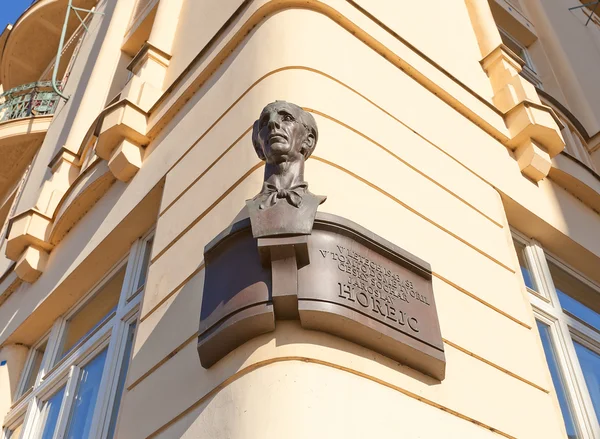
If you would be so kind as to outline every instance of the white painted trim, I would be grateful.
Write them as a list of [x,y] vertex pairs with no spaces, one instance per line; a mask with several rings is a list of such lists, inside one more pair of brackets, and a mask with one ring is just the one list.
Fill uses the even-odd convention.
[[47,331],[34,345],[29,348],[28,356],[22,372],[16,394],[17,396],[17,401],[28,389],[24,388],[26,383],[29,379],[32,372],[32,368],[34,364],[35,358],[38,353],[39,348],[46,342],[48,342],[40,364],[40,368],[37,373],[37,376],[35,377],[33,387],[35,387],[40,381],[43,371],[44,364],[47,360],[48,354],[49,337],[51,331]]
[[98,418],[90,431],[90,439],[102,439],[107,435],[119,380],[119,376],[123,365],[125,348],[127,344],[127,335],[131,321],[137,319],[137,314],[128,320],[121,320],[115,324],[115,335],[112,340],[112,347],[111,358],[115,358],[110,363],[110,369],[106,371],[107,383],[103,386],[107,389],[103,394],[99,394],[97,404],[99,408],[98,413],[102,413],[102,418]]
[[73,404],[78,385],[81,369],[77,366],[73,365],[70,369],[68,380],[65,389],[64,395],[57,421],[56,428],[54,432],[53,439],[63,439],[65,435]]
[[[103,349],[108,349],[92,422],[89,439],[105,439],[108,433],[119,377],[123,364],[128,332],[131,324],[138,319],[143,288],[135,290],[142,268],[142,262],[146,243],[155,235],[152,229],[132,245],[130,253],[124,257],[60,318],[55,321],[51,329],[34,345],[35,349],[47,340],[47,346],[33,390],[23,395],[13,406],[5,418],[5,428],[0,434],[0,438],[5,439],[7,428],[23,423],[23,438],[36,439],[41,433],[46,416],[43,412],[44,402],[65,385],[65,391],[53,439],[63,439],[67,432],[72,405],[77,389],[81,369]],[[59,359],[63,339],[66,332],[68,319],[77,313],[126,263],[126,270],[116,310],[109,314],[101,324],[78,342],[64,358]],[[33,359],[33,347],[26,361],[25,370],[31,370]],[[25,378],[22,378],[21,389],[25,384]]]
[[[531,250],[525,253],[529,263],[535,265],[535,272],[544,293],[542,297],[530,293],[530,301],[532,305],[535,318],[548,325],[558,368],[564,384],[566,397],[571,408],[575,426],[582,439],[600,439],[600,428],[582,370],[577,357],[573,341],[577,341],[596,352],[600,352],[600,330],[593,327],[570,315],[562,309],[547,262],[551,262],[561,269],[598,292],[600,297],[600,286],[544,249],[537,241],[523,237],[523,235],[513,230],[513,235],[518,242],[524,243]],[[546,294],[550,301],[543,299]]]
[[24,439],[29,439],[34,438],[34,433],[37,433],[36,429],[39,418],[41,414],[41,401],[34,397],[27,411],[24,422],[23,432],[22,434]]

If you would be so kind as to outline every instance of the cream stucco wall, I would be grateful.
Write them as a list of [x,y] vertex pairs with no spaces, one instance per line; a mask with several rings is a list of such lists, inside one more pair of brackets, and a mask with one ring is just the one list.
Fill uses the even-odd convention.
[[[199,93],[163,140],[160,135],[150,148],[155,155],[164,147],[184,154],[168,172],[158,222],[150,272],[119,431],[123,437],[175,437],[183,432],[228,437],[232,432],[215,425],[215,416],[234,416],[239,422],[239,435],[249,434],[243,419],[242,400],[233,399],[230,414],[215,415],[204,406],[235,372],[246,374],[236,386],[259,387],[267,400],[288,388],[264,388],[254,368],[274,357],[301,357],[337,370],[352,365],[346,373],[407,390],[407,382],[397,387],[380,370],[382,359],[368,355],[358,368],[356,361],[337,357],[352,344],[327,353],[317,351],[313,343],[284,341],[286,336],[278,329],[270,342],[256,340],[265,356],[245,358],[256,348],[246,346],[207,372],[196,363],[195,343],[203,277],[202,255],[198,250],[239,214],[244,200],[252,196],[260,185],[262,169],[250,146],[249,128],[264,102],[280,98],[300,103],[316,115],[320,130],[320,145],[306,168],[312,191],[329,195],[321,210],[346,216],[432,263],[435,289],[448,356],[456,369],[441,385],[431,386],[416,378],[408,392],[426,400],[429,406],[457,411],[453,415],[515,437],[560,437],[560,422],[545,423],[543,434],[538,428],[549,413],[556,413],[548,378],[529,307],[517,274],[501,200],[490,180],[527,205],[541,190],[522,178],[514,160],[501,144],[443,103],[325,15],[310,11],[293,9],[279,12],[261,24]],[[356,428],[346,422],[333,423],[341,435],[356,435]],[[335,51],[314,51],[324,34]],[[452,386],[484,392],[480,396],[448,390]],[[160,384],[163,398],[144,404]],[[330,407],[349,399],[332,392]],[[285,410],[280,413],[291,424],[298,414]],[[295,38],[306,25],[318,32]],[[527,394],[522,407],[510,395]],[[524,422],[519,413],[539,418],[539,422]],[[281,324],[302,338],[305,331]],[[258,425],[270,425],[266,418],[253,421]],[[480,382],[474,384],[475,371],[481,370]],[[531,362],[520,360],[536,351]],[[492,153],[495,161],[483,166]],[[265,426],[264,435],[274,434]],[[181,380],[189,385],[175,387]]]

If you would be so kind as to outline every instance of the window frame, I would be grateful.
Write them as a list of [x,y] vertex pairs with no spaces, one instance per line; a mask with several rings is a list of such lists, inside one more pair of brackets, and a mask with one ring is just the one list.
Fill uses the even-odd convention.
[[[124,279],[124,284],[128,281],[128,290],[126,295],[123,299],[125,303],[129,302],[139,295],[145,288],[147,281],[147,272],[151,264],[152,248],[150,248],[150,253],[147,265],[144,267],[143,263],[145,252],[149,242],[152,241],[152,246],[154,242],[154,229],[147,233],[145,237],[136,241],[131,248],[131,252],[134,256],[134,265],[132,268],[132,274]],[[146,278],[143,285],[138,287],[137,284],[143,271],[144,269]]]
[[537,88],[543,89],[543,85],[542,81],[537,72],[537,70],[529,52],[527,47],[510,34],[509,32],[502,28],[503,27],[498,26],[498,29],[502,37],[506,37],[511,42],[520,48],[524,56],[522,57],[517,52],[516,54],[524,63],[523,67],[522,65],[521,75],[530,82]]
[[600,285],[588,278],[582,273],[562,261],[557,256],[546,250],[536,240],[527,238],[516,230],[510,229],[514,239],[532,250],[524,252],[528,263],[537,265],[532,274],[537,282],[539,278],[542,283],[537,283],[542,291],[538,292],[526,288],[529,293],[529,297],[535,318],[548,326],[556,357],[557,366],[564,382],[565,394],[572,411],[573,422],[578,433],[582,439],[600,439],[600,420],[597,420],[594,407],[587,386],[574,346],[574,340],[600,355],[600,331],[572,316],[567,312],[563,310],[549,269],[548,262],[552,263],[578,280],[586,284],[600,294]]
[[[53,438],[62,438],[67,430],[81,369],[106,348],[107,352],[89,434],[89,439],[106,439],[108,433],[118,385],[119,374],[123,365],[128,333],[131,324],[137,323],[134,343],[139,325],[138,321],[144,287],[133,293],[132,289],[137,284],[142,268],[143,250],[147,242],[153,238],[154,230],[152,229],[132,245],[128,254],[116,263],[92,288],[66,312],[56,320],[50,330],[35,343],[30,350],[19,383],[17,397],[13,402],[0,432],[0,439],[7,439],[10,431],[22,424],[22,438],[39,438],[44,424],[42,417],[44,403],[65,385],[65,391],[58,416]],[[71,348],[63,358],[58,358],[66,332],[68,319],[79,311],[124,266],[126,267],[116,310],[112,311],[99,325],[88,333]],[[47,342],[46,350],[32,389],[23,392],[27,377],[31,370],[37,350],[44,342]]]
[[41,346],[49,340],[51,330],[49,330],[31,347],[21,374],[16,394],[17,396],[17,400],[21,398],[40,382],[45,370],[48,370],[48,366],[47,362],[48,356],[45,354],[48,350],[49,346],[47,345],[38,371],[37,372],[33,382],[33,386],[28,389],[24,389],[33,371],[34,362],[36,354]]

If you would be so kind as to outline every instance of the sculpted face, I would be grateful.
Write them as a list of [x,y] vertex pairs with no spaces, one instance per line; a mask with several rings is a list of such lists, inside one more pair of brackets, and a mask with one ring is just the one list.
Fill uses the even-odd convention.
[[260,158],[271,164],[297,161],[308,157],[314,148],[316,141],[315,133],[302,121],[306,118],[304,111],[295,105],[282,101],[267,105],[254,125],[253,136],[253,143]]

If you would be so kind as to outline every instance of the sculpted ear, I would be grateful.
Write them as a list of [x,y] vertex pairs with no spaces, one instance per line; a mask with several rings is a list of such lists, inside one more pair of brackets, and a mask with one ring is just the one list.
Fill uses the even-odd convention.
[[253,125],[252,138],[252,142],[256,153],[259,158],[265,162],[266,158],[262,149],[258,141],[259,125],[259,120],[255,121]]
[[305,159],[309,158],[313,152],[316,146],[316,137],[312,130],[307,130],[308,132],[306,138],[303,143],[303,147],[302,154],[304,155]]

